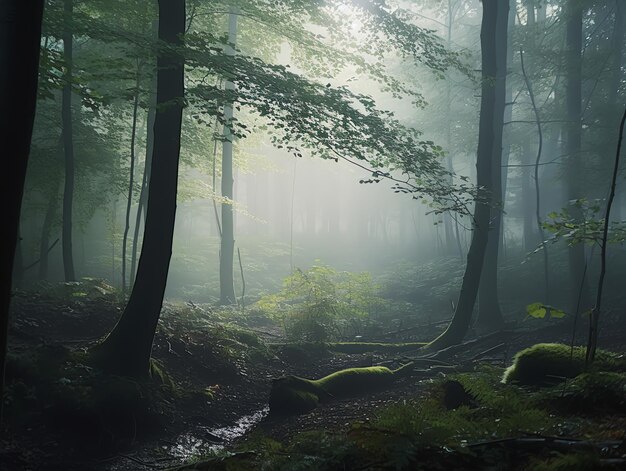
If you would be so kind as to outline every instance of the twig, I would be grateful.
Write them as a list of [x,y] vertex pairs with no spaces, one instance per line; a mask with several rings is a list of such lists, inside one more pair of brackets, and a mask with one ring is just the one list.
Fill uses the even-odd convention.
[[586,354],[586,363],[590,364],[594,360],[597,347],[598,331],[601,304],[601,300],[606,269],[606,253],[610,213],[615,194],[617,176],[619,168],[621,150],[623,139],[624,129],[626,122],[626,108],[620,124],[618,141],[612,178],[611,189],[607,204],[604,221],[603,235],[601,249],[601,267],[596,298],[596,303],[592,311],[591,316],[589,332],[589,336]]
[[242,282],[242,293],[241,297],[242,313],[243,315],[245,312],[245,300],[246,284],[245,279],[240,250],[238,246],[237,250],[239,265],[241,274]]
[[[24,271],[29,269],[35,266],[41,261],[41,257],[29,265],[23,268]],[[59,241],[61,239],[57,238],[51,245],[46,252],[46,254],[50,252],[56,245]]]

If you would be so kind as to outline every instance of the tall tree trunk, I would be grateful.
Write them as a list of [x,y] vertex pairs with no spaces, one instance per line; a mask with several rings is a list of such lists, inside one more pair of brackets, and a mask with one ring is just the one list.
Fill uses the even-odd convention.
[[494,93],[493,140],[491,160],[492,186],[491,198],[492,202],[491,215],[491,225],[485,255],[479,290],[479,305],[477,325],[481,330],[492,331],[502,329],[503,323],[498,294],[498,258],[501,226],[504,202],[502,188],[502,143],[506,94],[506,87],[508,42],[509,0],[504,0],[498,7],[496,23],[496,76]]
[[[460,258],[463,258],[463,252],[459,238],[458,217],[453,219],[451,214],[447,212],[443,214],[444,228],[446,243],[446,249],[451,255],[456,249]],[[448,79],[446,82],[446,140],[448,151],[446,158],[447,168],[453,174],[452,154],[450,148],[452,143],[451,132],[452,125],[451,112],[451,87],[450,82]],[[451,49],[453,25],[454,21],[453,0],[448,0],[447,9],[448,18],[446,32],[446,46]]]
[[126,274],[127,256],[126,256],[128,241],[128,235],[130,228],[130,220],[134,182],[135,164],[135,145],[137,126],[137,121],[139,98],[139,92],[141,67],[137,60],[136,81],[133,102],[133,110],[131,132],[130,155],[129,187],[125,217],[125,224],[122,245],[122,294],[125,295],[126,289]]
[[[508,132],[504,132],[507,128],[503,128],[502,176],[502,199],[505,203],[508,183],[508,166],[510,161],[511,147],[511,132],[509,124]],[[511,80],[506,80],[505,90],[506,89],[504,117],[504,123],[510,123],[513,115],[513,88],[511,84]],[[513,30],[515,26],[516,8],[510,5],[508,16],[507,33],[510,34]],[[501,223],[500,236],[500,243],[502,255],[506,258],[505,241],[505,223],[503,214]],[[507,40],[507,71],[511,69],[513,57],[513,41]]]
[[162,306],[171,256],[175,220],[181,124],[184,95],[184,58],[175,47],[182,45],[185,28],[185,0],[159,0],[159,39],[172,47],[160,53],[157,62],[157,113],[155,121],[154,149],[147,210],[143,243],[135,283],[127,305],[118,323],[106,339],[93,350],[93,359],[106,370],[117,374],[135,377],[145,376],[149,373],[151,349]]
[[75,170],[73,142],[72,115],[72,76],[73,36],[72,32],[73,0],[64,0],[64,12],[63,51],[65,71],[64,76],[64,84],[62,92],[62,132],[64,152],[65,174],[65,179],[63,201],[62,247],[65,282],[76,280],[73,257],[72,240],[72,219]]
[[0,249],[0,423],[2,418],[4,379],[13,265],[18,236],[20,212],[35,112],[41,32],[41,24],[44,4],[43,0],[4,0],[0,4],[0,75],[0,140],[5,148],[11,149],[11,157],[3,162],[4,168],[0,175],[0,199],[3,204],[2,242]]
[[[224,115],[225,123],[223,129],[224,139],[223,143],[221,188],[222,196],[231,200],[221,205],[221,220],[222,228],[220,252],[220,303],[224,305],[235,303],[233,264],[234,260],[234,241],[233,194],[233,139],[232,130],[233,108],[232,103],[225,103],[224,108]],[[234,46],[236,42],[237,22],[237,15],[231,12],[229,16],[228,45],[225,52],[229,55],[235,55]],[[226,90],[234,90],[234,84],[226,80],[225,85]]]
[[[581,97],[582,65],[582,5],[578,2],[567,2],[565,12],[567,16],[566,35],[566,67],[567,71],[566,98],[567,125],[566,123],[567,185],[568,199],[572,201],[584,197],[581,144],[582,140],[582,101]],[[585,277],[585,259],[584,244],[576,244],[568,247],[569,255],[570,287],[569,292],[569,305],[571,312],[575,312],[577,308],[584,310],[590,306],[590,297],[588,283]],[[582,211],[575,206],[571,206],[571,215],[580,222],[583,218]]]
[[[491,198],[493,174],[493,152],[501,147],[501,134],[504,106],[504,78],[507,72],[501,68],[506,62],[506,42],[500,43],[503,30],[506,38],[506,26],[509,4],[498,0],[483,0],[483,15],[481,30],[482,74],[482,84],[478,148],[476,165],[478,193],[474,211],[472,237],[467,257],[466,268],[458,301],[453,318],[446,331],[428,345],[429,349],[441,349],[461,342],[466,334],[470,324],[483,268],[483,262],[487,245],[491,208]],[[499,25],[503,20],[506,25]],[[499,134],[500,141],[496,140]]]

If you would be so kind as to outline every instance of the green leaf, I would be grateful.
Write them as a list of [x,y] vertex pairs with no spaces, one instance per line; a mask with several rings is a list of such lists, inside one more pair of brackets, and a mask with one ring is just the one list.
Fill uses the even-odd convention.
[[545,318],[547,311],[545,307],[542,303],[532,303],[526,307],[527,314],[532,317],[535,318]]

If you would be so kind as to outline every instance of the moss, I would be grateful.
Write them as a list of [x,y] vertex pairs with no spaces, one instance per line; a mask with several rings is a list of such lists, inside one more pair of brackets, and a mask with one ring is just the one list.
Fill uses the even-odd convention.
[[550,404],[562,410],[576,412],[592,412],[605,411],[626,412],[626,373],[594,371],[580,374],[564,386],[556,386],[547,391],[544,396]]
[[403,376],[413,366],[409,364],[395,370],[380,366],[360,368],[351,368],[338,371],[320,379],[314,380],[293,376],[277,379],[273,383],[269,401],[270,411],[274,414],[285,414],[306,412],[316,407],[319,402],[335,397],[343,397],[386,387],[399,377]]
[[173,388],[174,384],[171,378],[167,373],[163,364],[159,361],[151,357],[150,362],[150,367],[149,374],[151,379],[158,384],[165,385]]
[[[520,351],[515,355],[513,363],[504,373],[503,382],[507,383],[516,382],[522,384],[531,384],[538,385],[556,381],[560,378],[572,378],[583,372],[585,368],[585,347],[574,347],[572,354],[569,346],[563,344],[547,343],[540,343]],[[626,364],[625,359],[614,353],[598,349],[593,366],[594,370],[607,371],[624,371]]]

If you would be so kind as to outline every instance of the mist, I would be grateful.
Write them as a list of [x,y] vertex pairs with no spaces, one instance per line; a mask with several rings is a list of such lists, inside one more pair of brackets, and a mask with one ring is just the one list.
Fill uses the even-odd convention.
[[617,469],[624,465],[623,419],[626,381],[623,280],[626,275],[626,198],[622,144],[626,115],[626,7],[621,0],[329,0],[318,1],[206,0],[38,0],[25,5],[13,0],[0,5],[1,139],[9,164],[3,177],[7,240],[3,247],[2,411],[0,418],[7,469],[189,469],[197,463],[205,469],[459,469]]

